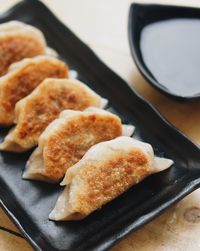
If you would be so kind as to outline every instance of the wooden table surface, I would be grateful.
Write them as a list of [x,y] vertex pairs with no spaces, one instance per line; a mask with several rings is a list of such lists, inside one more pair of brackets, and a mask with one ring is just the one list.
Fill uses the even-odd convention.
[[[96,52],[105,62],[128,82],[133,87],[142,95],[146,98],[172,123],[196,142],[200,144],[200,102],[188,103],[180,103],[173,101],[159,93],[148,84],[139,73],[132,60],[129,49],[127,37],[127,22],[128,10],[132,0],[56,0],[43,0],[56,14],[56,15]],[[199,189],[168,210],[162,215],[136,232],[129,235],[111,250],[115,251],[196,251],[200,250],[200,189]],[[4,212],[0,208],[0,251],[30,251],[32,249],[28,243],[21,235],[15,226],[7,217]],[[2,12],[18,1],[15,0],[0,0],[0,11]],[[194,0],[177,1],[171,0],[171,2],[180,4],[191,5],[200,7],[200,0]],[[167,0],[153,1],[163,3]]]

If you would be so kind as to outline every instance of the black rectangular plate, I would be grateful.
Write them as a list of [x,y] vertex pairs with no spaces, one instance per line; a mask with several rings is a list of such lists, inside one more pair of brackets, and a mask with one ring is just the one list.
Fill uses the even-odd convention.
[[[128,233],[137,229],[157,216],[167,208],[200,186],[200,149],[196,146],[161,117],[157,111],[146,101],[139,96],[118,76],[100,61],[94,53],[67,28],[41,3],[35,0],[28,0],[20,3],[0,17],[0,23],[15,19],[35,25],[43,31],[50,46],[56,49],[64,60],[68,63],[70,67],[78,72],[79,78],[101,95],[109,99],[109,108],[121,116],[123,122],[136,125],[135,137],[152,144],[157,155],[172,158],[175,163],[173,167],[161,173],[151,176],[84,220],[77,222],[63,222],[57,223],[48,220],[48,216],[61,190],[59,186],[49,185],[42,183],[21,180],[21,174],[30,153],[20,154],[4,153],[0,154],[0,194],[1,204],[6,211],[36,250],[72,251],[79,250],[104,250],[109,248]],[[1,141],[6,134],[6,129],[0,129]]]

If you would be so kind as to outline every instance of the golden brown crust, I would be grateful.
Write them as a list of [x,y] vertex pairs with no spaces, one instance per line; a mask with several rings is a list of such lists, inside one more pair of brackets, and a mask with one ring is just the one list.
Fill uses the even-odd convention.
[[3,109],[1,113],[0,120],[0,124],[9,125],[13,124],[14,114],[14,109],[15,105],[18,101],[32,92],[32,90],[46,78],[50,77],[61,78],[65,78],[68,74],[68,70],[66,65],[62,61],[53,59],[46,58],[48,59],[43,59],[37,62],[32,61],[28,63],[25,67],[23,67],[12,74],[12,72],[4,81],[1,90],[1,99],[0,103]]
[[[18,124],[17,125],[14,132],[15,134],[15,141],[24,148],[30,146],[37,144],[38,138],[50,122],[54,120],[58,116],[61,111],[66,109],[79,110],[83,110],[90,106],[100,106],[100,97],[88,90],[81,84],[77,84],[70,80],[48,79],[38,86],[33,93],[22,100],[16,106],[16,111]],[[24,102],[22,106],[20,105]]]
[[21,34],[17,35],[13,35],[7,35],[4,37],[0,38],[0,50],[1,54],[0,55],[0,76],[4,74],[7,70],[11,63],[19,61],[24,58],[28,58],[43,54],[45,54],[45,48],[43,44],[38,40],[37,40],[29,35],[25,35]]
[[[118,152],[115,157],[110,160],[104,161],[104,163],[88,163],[87,161],[87,166],[83,166],[73,180],[71,186],[70,190],[70,194],[75,194],[70,198],[69,202],[73,209],[72,212],[73,213],[77,212],[84,217],[87,215],[121,194],[133,185],[136,184],[150,174],[150,165],[149,161],[147,157],[142,151],[138,149],[134,149],[126,153],[121,154]],[[74,192],[73,186],[75,188],[82,187]]]
[[[115,139],[97,144],[91,147],[80,161],[68,169],[61,185],[67,185],[59,197],[54,208],[48,218],[56,221],[65,220],[78,220],[84,218],[94,211],[100,208],[105,204],[114,199],[132,186],[143,180],[146,177],[152,174],[163,170],[172,165],[173,161],[167,159],[155,157],[152,146],[148,144],[129,137],[122,136]],[[161,164],[161,168],[157,166]]]
[[79,161],[90,147],[100,142],[110,140],[121,135],[122,130],[121,125],[120,119],[116,116],[109,114],[104,115],[100,114],[83,114],[78,116],[67,121],[66,125],[61,128],[58,132],[50,136],[45,144],[43,151],[44,164],[45,168],[44,172],[48,178],[53,181],[57,181],[63,177],[67,169]]

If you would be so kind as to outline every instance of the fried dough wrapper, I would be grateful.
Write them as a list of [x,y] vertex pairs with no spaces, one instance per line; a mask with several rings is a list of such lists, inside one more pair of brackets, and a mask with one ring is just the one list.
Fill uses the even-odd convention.
[[0,145],[0,150],[18,152],[22,152],[26,151],[34,146],[38,144],[38,139],[41,134],[48,125],[50,123],[59,116],[60,112],[66,109],[79,110],[83,110],[91,106],[97,107],[101,107],[102,101],[101,97],[88,87],[84,84],[77,80],[69,79],[52,79],[45,79],[32,93],[21,100],[16,104],[15,109],[15,121],[16,125],[8,134]]
[[21,60],[25,58],[29,58],[34,57],[38,55],[42,55],[50,52],[50,50],[47,51],[45,38],[42,32],[38,29],[30,25],[17,21],[11,21],[6,23],[0,24],[0,76],[6,73],[9,66],[13,63]]
[[[118,116],[104,110],[97,108],[91,107],[83,111],[78,111],[66,110],[61,113],[58,119],[54,120],[45,130],[40,137],[38,146],[32,154],[27,163],[23,178],[41,180],[47,182],[57,182],[61,180],[69,167],[73,165],[79,161],[90,147],[100,142],[110,140],[122,135],[122,132],[127,131],[122,129],[124,126]],[[128,132],[132,134],[134,128],[129,125]]]
[[121,136],[113,140],[97,144],[89,149],[81,160],[67,170],[65,177],[61,184],[66,186],[56,203],[55,207],[48,217],[52,220],[58,221],[65,220],[79,220],[84,218],[107,203],[114,199],[134,185],[138,183],[151,174],[164,170],[172,165],[173,161],[169,159],[155,157],[151,145],[134,139],[130,137]]
[[68,68],[66,64],[58,59],[50,56],[42,55],[44,56],[37,56],[33,58],[28,59],[24,59],[19,62],[12,64],[9,68],[8,72],[4,76],[0,77],[0,124],[6,126],[12,125],[14,121],[14,113],[15,105],[18,101],[26,96],[32,92],[41,82],[47,78],[64,78],[68,77]]

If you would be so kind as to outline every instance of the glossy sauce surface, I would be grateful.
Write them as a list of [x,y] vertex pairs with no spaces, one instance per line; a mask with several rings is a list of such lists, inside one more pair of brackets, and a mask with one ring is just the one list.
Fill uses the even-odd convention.
[[156,22],[148,25],[142,30],[140,44],[141,51],[144,62],[151,73],[157,81],[167,89],[174,94],[184,96],[192,96],[200,93],[200,20],[196,19],[184,19],[173,19]]

